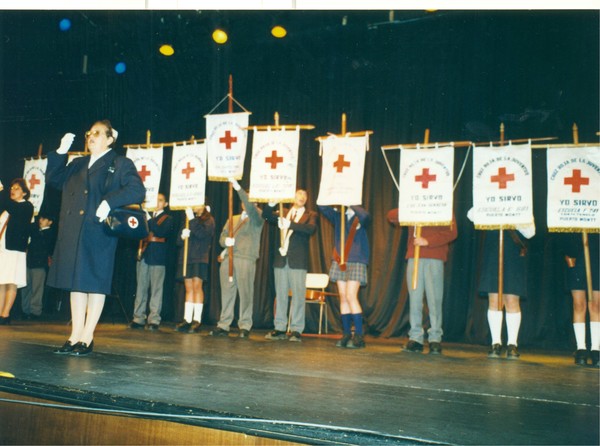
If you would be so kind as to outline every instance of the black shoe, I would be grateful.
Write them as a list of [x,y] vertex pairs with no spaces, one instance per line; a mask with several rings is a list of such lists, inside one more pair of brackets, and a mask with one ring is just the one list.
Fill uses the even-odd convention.
[[299,332],[295,331],[293,332],[292,332],[289,338],[289,341],[296,342],[302,342],[301,335]]
[[129,324],[129,328],[139,330],[144,330],[145,326],[145,325],[134,322],[132,322]]
[[10,325],[10,316],[8,317],[4,317],[0,316],[0,325]]
[[438,355],[442,354],[442,347],[440,342],[430,342],[429,345],[429,354]]
[[54,348],[54,353],[59,354],[69,354],[73,351],[74,347],[74,346],[68,339],[63,345],[62,347],[55,349]]
[[191,333],[199,333],[201,328],[201,323],[197,321],[193,321],[191,324],[191,325],[188,332]]
[[154,332],[158,332],[159,330],[159,325],[157,324],[149,324],[147,328],[148,328],[149,331]]
[[365,348],[366,344],[365,344],[363,335],[359,334],[355,334],[349,342],[348,342],[346,347],[349,349],[352,349]]
[[351,340],[352,336],[351,334],[344,334],[343,336],[335,345],[340,348],[346,348],[348,344],[349,341]]
[[417,353],[423,352],[423,344],[417,342],[412,340],[408,340],[410,341],[404,346],[403,350],[405,351]]
[[273,331],[268,333],[265,337],[266,339],[273,340],[283,340],[287,339],[287,335],[286,333],[282,331],[275,330]]
[[192,325],[191,323],[184,320],[184,321],[180,323],[175,326],[175,331],[183,333],[188,333]]
[[587,350],[582,349],[578,349],[574,354],[574,360],[575,364],[584,366],[587,365]]
[[497,358],[501,358],[502,354],[502,345],[500,344],[493,344],[488,352],[488,358],[497,359]]
[[223,329],[219,327],[217,327],[209,333],[211,336],[220,337],[226,337],[229,335],[229,331]]
[[596,350],[592,350],[590,353],[591,362],[591,366],[598,368],[600,367],[600,351]]
[[507,346],[507,359],[517,359],[521,356],[520,355],[517,349],[517,346],[513,344],[511,344]]
[[239,333],[239,338],[248,339],[249,339],[250,331],[245,329],[241,329]]
[[73,348],[71,355],[78,356],[84,356],[89,354],[92,353],[93,349],[93,343],[94,345],[93,339],[88,346],[86,343],[80,342],[76,343]]

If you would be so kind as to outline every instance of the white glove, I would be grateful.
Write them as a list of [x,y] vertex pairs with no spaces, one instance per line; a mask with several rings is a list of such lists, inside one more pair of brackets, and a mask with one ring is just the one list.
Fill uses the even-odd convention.
[[520,226],[516,228],[526,239],[530,239],[534,236],[536,231],[535,225],[536,224],[532,223],[531,224]]
[[1,181],[0,182],[0,190],[1,192],[4,188],[4,187]]
[[112,128],[113,143],[116,142],[119,133],[118,132],[116,129]]
[[238,191],[242,188],[241,187],[238,182],[238,181],[233,178],[229,178],[228,180],[232,185],[233,188],[237,191]]
[[278,204],[276,202],[268,202],[269,207],[274,207]]
[[152,217],[150,213],[146,210],[144,210],[146,217],[147,220],[150,220]]
[[278,219],[278,225],[279,229],[288,229],[290,226],[291,222],[289,219],[280,217]]
[[467,213],[467,218],[472,222],[474,222],[474,208],[470,208],[468,212]]
[[191,231],[190,229],[185,228],[183,229],[182,230],[181,239],[184,240],[190,237]]
[[108,217],[111,208],[110,207],[106,200],[103,200],[98,207],[96,213],[96,217],[98,217],[99,221],[102,222]]
[[193,212],[192,208],[189,207],[185,209],[185,213],[187,220],[191,221],[192,220],[195,218],[194,212]]
[[230,237],[226,237],[225,242],[225,246],[228,247],[233,247],[235,243],[235,238]]
[[346,214],[348,219],[354,217],[355,213],[355,212],[351,207],[347,207]]
[[75,137],[75,134],[71,133],[67,133],[62,137],[60,145],[56,152],[59,154],[66,154],[70,148],[72,144]]

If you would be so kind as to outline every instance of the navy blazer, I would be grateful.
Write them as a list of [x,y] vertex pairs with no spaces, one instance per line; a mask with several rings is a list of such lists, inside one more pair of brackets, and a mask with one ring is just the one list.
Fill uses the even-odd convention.
[[[148,222],[150,233],[151,236],[165,239],[172,235],[174,228],[174,218],[163,212],[159,216],[151,218]],[[163,242],[149,242],[144,252],[143,257],[146,264],[151,265],[166,265],[168,246],[166,240]]]
[[[7,250],[26,252],[28,243],[29,233],[29,227],[34,211],[33,205],[29,201],[17,202],[10,199],[10,190],[3,190],[0,194],[0,215],[3,211],[7,211],[10,216],[4,235]],[[0,226],[0,231],[3,229]]]

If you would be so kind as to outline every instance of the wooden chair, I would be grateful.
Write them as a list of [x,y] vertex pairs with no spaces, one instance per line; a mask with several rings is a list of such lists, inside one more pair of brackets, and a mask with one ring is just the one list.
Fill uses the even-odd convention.
[[[323,319],[323,314],[325,317],[325,333],[328,334],[327,302],[327,296],[337,296],[337,293],[333,293],[325,291],[329,283],[329,278],[328,274],[314,273],[307,273],[306,278],[306,293],[305,298],[307,304],[319,304],[319,327],[318,334],[322,335]],[[290,331],[291,319],[291,308],[288,318],[288,332]]]

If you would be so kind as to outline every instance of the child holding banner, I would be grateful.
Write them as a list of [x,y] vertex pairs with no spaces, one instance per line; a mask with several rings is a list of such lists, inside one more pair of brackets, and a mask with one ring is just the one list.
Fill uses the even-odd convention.
[[[370,222],[371,218],[367,211],[360,206],[351,206],[346,208],[344,263],[340,265],[341,225],[341,218],[340,211],[330,206],[318,206],[323,216],[333,223],[335,236],[334,254],[329,274],[330,280],[337,283],[338,290],[340,297],[340,310],[342,319],[343,333],[342,339],[336,343],[336,347],[347,348],[365,348],[363,333],[363,317],[362,308],[358,298],[360,287],[367,285],[367,268],[370,253],[366,229]],[[354,323],[354,335],[352,335],[351,328]]]
[[[204,299],[203,283],[209,279],[209,254],[215,232],[215,222],[213,217],[210,213],[210,208],[204,205],[185,209],[186,217],[189,222],[189,228],[181,228],[177,243],[180,248],[178,264],[178,277],[184,281],[185,293],[184,320],[176,326],[175,331],[186,333],[196,333],[200,330]],[[184,258],[184,242],[188,238],[187,266],[185,276],[183,272]]]

